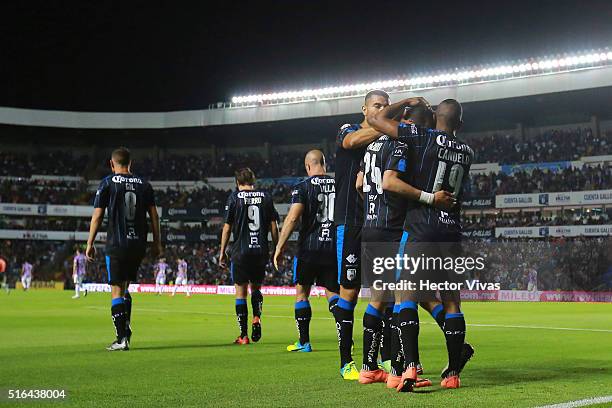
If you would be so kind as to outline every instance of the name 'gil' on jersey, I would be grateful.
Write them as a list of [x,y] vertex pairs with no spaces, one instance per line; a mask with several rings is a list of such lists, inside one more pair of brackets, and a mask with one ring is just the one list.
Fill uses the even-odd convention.
[[348,225],[361,226],[363,223],[363,201],[360,195],[356,192],[355,185],[359,166],[365,152],[365,147],[357,149],[346,149],[342,146],[344,139],[351,133],[361,129],[361,125],[357,124],[345,124],[340,129],[336,141],[336,162],[335,181],[337,192],[334,214],[336,225]]
[[406,146],[402,141],[390,139],[388,136],[384,135],[367,146],[361,165],[361,170],[363,174],[364,214],[364,228],[370,228],[396,230],[401,230],[404,222],[406,211],[406,200],[395,194],[383,190],[382,185],[383,174],[387,170],[393,170],[400,173],[400,178],[406,181],[407,177],[406,168]]
[[150,207],[155,205],[153,190],[151,184],[132,174],[114,174],[103,179],[98,188],[94,201],[94,208],[106,208],[108,217],[107,240],[106,245],[108,253],[124,250],[136,250],[141,251],[145,249],[148,234],[147,211]]
[[334,178],[326,175],[309,177],[295,186],[292,192],[291,204],[299,203],[304,205],[298,242],[298,258],[302,260],[315,260],[320,263],[322,257],[335,254],[336,231],[333,227],[334,217],[334,206],[336,194]]
[[231,248],[231,256],[233,260],[238,260],[240,257],[248,255],[258,255],[267,256],[269,252],[268,241],[268,236],[270,229],[270,223],[273,221],[278,221],[279,217],[272,200],[271,196],[266,192],[254,190],[245,190],[241,191],[234,191],[228,198],[225,208],[225,222],[231,225],[233,237],[233,244]]
[[448,191],[456,197],[459,204],[451,211],[442,211],[420,203],[412,201],[408,203],[408,210],[406,214],[405,229],[408,224],[423,223],[431,224],[439,228],[461,230],[460,217],[460,206],[464,184],[468,181],[470,167],[474,159],[474,153],[470,146],[453,135],[448,134],[442,131],[424,128],[411,124],[400,123],[398,131],[399,140],[406,144],[406,161],[408,165],[409,183],[419,189],[433,193],[442,190]]

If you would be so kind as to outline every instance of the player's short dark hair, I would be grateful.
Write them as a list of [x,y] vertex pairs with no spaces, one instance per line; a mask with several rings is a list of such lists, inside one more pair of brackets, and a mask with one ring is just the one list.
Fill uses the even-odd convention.
[[410,109],[406,110],[405,118],[410,120],[414,122],[417,126],[426,127],[433,127],[433,111],[428,107],[424,105],[418,105]]
[[364,100],[364,104],[367,104],[368,100],[373,96],[380,96],[384,97],[388,102],[390,98],[389,95],[385,91],[376,89],[368,92],[365,96]]
[[131,160],[131,154],[129,150],[125,147],[119,147],[112,152],[111,157],[112,160],[119,165],[124,166],[130,165],[129,164]]
[[235,173],[235,177],[237,184],[242,185],[254,185],[255,183],[255,174],[250,168],[246,167],[244,168],[238,169]]
[[453,99],[445,99],[437,106],[436,111],[436,116],[443,117],[446,122],[453,126],[456,126],[460,124],[462,120],[462,115],[463,113],[461,104],[457,100]]

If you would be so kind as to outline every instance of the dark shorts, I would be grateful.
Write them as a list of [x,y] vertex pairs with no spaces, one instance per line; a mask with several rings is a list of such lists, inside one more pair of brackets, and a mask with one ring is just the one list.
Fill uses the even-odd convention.
[[337,225],[337,240],[336,244],[337,260],[337,271],[338,283],[343,287],[349,289],[356,289],[361,287],[361,237],[362,227],[349,225]]
[[[395,243],[400,242],[403,232],[401,229],[363,228],[362,233],[362,276],[362,288],[370,288],[370,297],[372,301],[393,301],[393,294],[388,291],[376,291],[372,286],[373,281],[377,279],[388,280],[394,279],[393,277],[376,275],[372,272],[373,257],[383,255],[388,256],[393,256],[396,250]],[[382,251],[381,244],[390,243],[389,245],[385,245],[386,251]],[[390,253],[386,254],[387,250]]]
[[311,286],[315,284],[325,287],[328,290],[335,293],[339,293],[339,285],[337,281],[337,267],[335,263],[318,263],[301,260],[294,256],[293,267],[293,283],[307,286]]
[[[461,233],[455,230],[449,230],[434,228],[427,224],[413,224],[405,227],[399,246],[398,255],[403,256],[433,258],[441,259],[456,258],[461,256],[462,252],[462,237]],[[440,269],[441,263],[432,262],[430,267],[426,268],[415,273],[413,272],[397,271],[396,278],[398,280],[410,277],[413,281],[419,281],[428,280],[432,282],[460,282],[463,280],[461,275],[455,273],[451,270]],[[435,292],[421,291],[417,291],[418,295],[418,301],[436,301]],[[445,298],[458,296],[458,292],[450,291],[440,291],[440,295]]]
[[137,280],[137,273],[143,258],[144,258],[144,252],[137,251],[139,252],[117,253],[113,253],[106,256],[106,262],[108,283],[112,285],[119,285],[124,282],[133,282]]
[[244,256],[231,261],[230,267],[231,277],[234,284],[239,284],[239,285],[251,283],[256,284],[261,284],[265,277],[265,268],[268,260],[268,256]]

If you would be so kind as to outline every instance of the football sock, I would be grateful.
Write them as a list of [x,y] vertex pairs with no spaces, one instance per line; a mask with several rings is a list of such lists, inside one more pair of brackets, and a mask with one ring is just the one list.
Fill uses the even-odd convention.
[[248,319],[248,307],[245,299],[236,299],[235,303],[235,307],[237,318],[238,323],[240,331],[240,337],[244,337],[248,335],[247,327]]
[[339,345],[341,368],[346,364],[352,361],[352,357],[351,353],[352,343],[354,316],[354,309],[357,303],[350,302],[339,297],[334,315],[336,321],[336,325]]
[[436,321],[441,330],[444,330],[445,318],[445,313],[442,304],[439,304],[433,308],[431,312],[430,312],[432,316]]
[[132,298],[128,290],[126,290],[124,296],[124,300],[126,315],[126,330],[129,336],[131,333],[131,326],[130,324],[131,320],[132,302]]
[[382,334],[383,314],[370,304],[369,303],[363,317],[363,362],[362,369],[372,371],[378,369],[377,361],[380,339]]
[[393,315],[393,307],[392,305],[385,308],[383,319],[383,327],[381,343],[380,350],[381,360],[386,361],[391,359],[391,327]]
[[397,376],[401,376],[403,372],[403,368],[404,362],[403,355],[401,349],[400,342],[399,315],[400,305],[396,304],[393,308],[393,313],[391,325],[392,332],[391,337],[391,357],[392,355],[391,364],[391,374]]
[[416,302],[406,301],[400,304],[399,318],[400,340],[401,349],[404,356],[404,370],[409,367],[415,367],[419,361],[418,350],[419,320]]
[[332,295],[328,300],[328,309],[333,315],[339,299],[339,296],[337,295]]
[[295,315],[296,325],[298,330],[299,336],[299,340],[300,344],[304,345],[310,341],[309,336],[309,328],[312,315],[312,312],[310,304],[308,300],[304,300],[295,303]]
[[461,355],[466,333],[466,326],[463,313],[447,313],[444,329],[448,354],[449,364],[448,366],[450,375],[459,374],[461,363]]
[[260,290],[253,290],[251,294],[251,303],[253,310],[253,316],[256,317],[261,317],[263,306],[263,296]]
[[127,317],[125,307],[125,301],[123,297],[119,297],[121,298],[112,299],[111,308],[111,314],[116,333],[117,338],[120,342],[126,335],[126,323]]

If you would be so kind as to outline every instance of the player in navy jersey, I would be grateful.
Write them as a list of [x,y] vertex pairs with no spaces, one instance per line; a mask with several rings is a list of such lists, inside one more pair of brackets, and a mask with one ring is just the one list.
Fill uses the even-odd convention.
[[[407,206],[405,198],[397,194],[384,190],[383,176],[388,172],[398,172],[405,181],[407,179],[405,155],[406,144],[401,141],[383,135],[367,146],[357,179],[357,190],[362,191],[364,198],[364,224],[362,232],[362,241],[374,243],[391,242],[400,242]],[[401,375],[403,369],[398,367],[397,351],[399,343],[391,329],[394,325],[393,320],[393,302],[387,302],[394,294],[381,292],[370,288],[371,298],[363,318],[363,364],[360,373],[360,382],[364,384],[387,381],[389,387],[395,388],[400,379],[396,371]],[[433,123],[433,114],[423,103],[412,108],[406,117],[409,121],[431,127]],[[377,356],[380,343],[383,366],[391,375],[389,379],[386,372],[377,363]],[[452,195],[440,191],[440,199],[447,201],[449,206]],[[431,385],[429,379],[417,382],[418,387]]]
[[[401,122],[390,119],[391,109],[381,112],[372,119],[371,125],[380,131],[398,138],[406,144],[405,160],[409,169],[409,184],[391,180],[398,186],[394,191],[402,194],[409,198],[400,249],[400,253],[404,253],[406,243],[413,242],[433,243],[437,248],[439,243],[451,243],[450,248],[439,249],[441,255],[452,255],[460,251],[461,232],[460,215],[460,203],[463,183],[468,175],[474,154],[468,145],[456,137],[456,131],[462,126],[462,107],[456,100],[449,99],[441,102],[436,109],[435,117],[436,121],[435,130]],[[445,335],[449,359],[448,367],[443,370],[441,386],[445,388],[456,388],[460,386],[459,374],[469,357],[465,359],[465,321],[460,309],[459,292],[444,291],[440,293],[444,306],[445,321],[443,330]],[[400,310],[399,314],[401,345],[404,358],[404,371],[397,391],[411,391],[417,380],[418,348],[418,340],[419,323],[416,303],[408,292],[396,293],[396,302],[400,301]],[[452,208],[443,210],[434,207],[436,194],[444,190],[452,194],[455,204]],[[399,107],[404,106],[406,100],[395,104]]]
[[[351,353],[354,317],[354,312],[360,288],[361,230],[363,223],[363,201],[355,188],[359,167],[367,146],[383,134],[369,126],[368,121],[389,104],[389,96],[385,91],[373,90],[366,94],[362,108],[364,119],[360,124],[346,124],[341,127],[336,140],[336,195],[334,217],[337,233],[336,251],[338,268],[338,281],[340,285],[340,298],[334,311],[339,342],[341,374],[345,380],[359,380],[359,372],[352,358]],[[421,98],[413,98],[408,105],[412,106],[421,103]],[[401,115],[402,111],[397,106],[394,111],[395,115]]]
[[385,91],[373,90],[366,94],[362,108],[364,119],[360,124],[346,124],[341,127],[336,140],[336,164],[335,181],[337,189],[334,213],[334,221],[337,231],[337,242],[336,246],[337,256],[338,280],[340,287],[340,298],[334,312],[338,334],[339,343],[341,375],[345,380],[358,380],[359,372],[352,358],[351,351],[353,340],[353,334],[354,312],[360,287],[361,229],[363,222],[363,200],[355,189],[356,178],[366,146],[382,134],[369,126],[367,118],[373,116],[389,104],[389,96]]
[[111,351],[128,350],[132,333],[130,325],[132,300],[128,290],[129,283],[136,280],[137,272],[146,250],[148,230],[147,213],[152,225],[153,240],[152,255],[157,257],[162,251],[160,236],[159,218],[155,204],[153,190],[150,184],[130,172],[131,162],[129,149],[121,147],[112,152],[110,163],[113,174],[103,179],[99,186],[94,199],[94,210],[92,215],[86,253],[88,260],[92,261],[95,255],[95,239],[107,210],[108,222],[106,244],[106,263],[109,283],[111,287],[112,304],[111,312],[117,338],[107,349]]
[[269,259],[269,249],[268,234],[270,233],[275,246],[278,240],[278,214],[274,206],[271,196],[266,192],[255,189],[255,175],[248,167],[236,171],[237,191],[232,192],[228,198],[225,208],[225,222],[222,233],[220,249],[219,265],[223,267],[227,266],[226,251],[231,234],[233,234],[233,242],[230,252],[230,271],[236,290],[236,312],[240,333],[234,343],[239,344],[249,344],[247,329],[248,317],[248,307],[246,302],[249,283],[251,288],[251,302],[253,310],[253,315],[251,341],[258,342],[261,337],[261,318],[263,302],[263,296],[260,289],[265,275],[265,267]]
[[293,281],[296,286],[295,318],[300,340],[287,347],[287,351],[308,352],[313,351],[310,342],[309,328],[312,315],[309,299],[311,287],[315,284],[325,287],[330,313],[335,308],[338,301],[339,286],[337,282],[337,268],[334,256],[335,252],[334,203],[336,193],[334,178],[326,175],[325,155],[319,150],[312,150],[305,155],[305,167],[308,178],[294,186],[292,193],[291,206],[284,222],[274,256],[274,264],[278,271],[282,254],[289,239],[301,218],[301,224],[298,241],[298,250],[293,263]]

